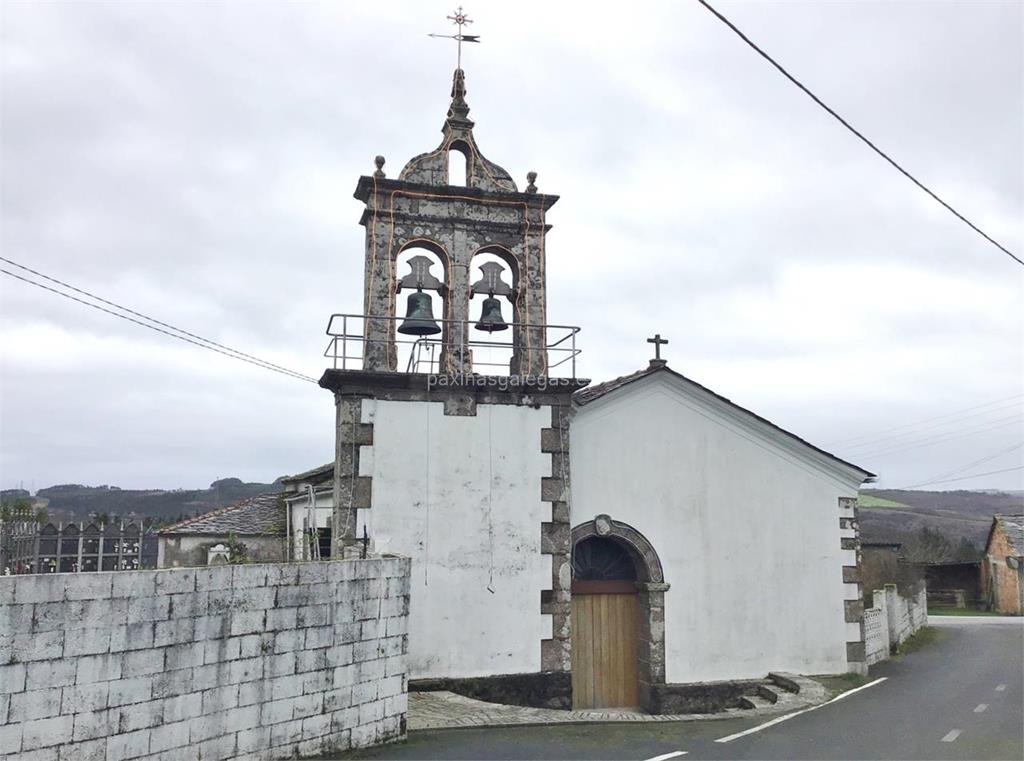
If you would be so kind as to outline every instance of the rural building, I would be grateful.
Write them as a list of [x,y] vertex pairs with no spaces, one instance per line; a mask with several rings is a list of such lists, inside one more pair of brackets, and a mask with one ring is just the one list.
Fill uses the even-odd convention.
[[281,479],[284,492],[282,496],[287,513],[286,526],[290,559],[302,560],[325,559],[331,558],[334,466],[333,462]]
[[[244,546],[244,552],[249,562],[270,562],[286,560],[286,513],[281,492],[268,492],[172,525],[160,530],[157,567],[164,568],[214,565],[232,561],[230,545],[237,542]],[[236,546],[234,561],[238,560],[237,554],[243,548]]]
[[[873,474],[843,461],[670,369],[658,354],[647,369],[594,387],[575,374],[579,327],[548,325],[546,281],[548,214],[559,198],[540,191],[533,171],[522,191],[507,171],[484,157],[472,133],[464,72],[456,69],[440,146],[410,160],[394,179],[387,177],[382,156],[356,186],[365,232],[363,314],[333,314],[328,327],[332,363],[319,382],[334,397],[336,440],[331,497],[332,557],[357,551],[365,532],[372,551],[412,557],[409,645],[409,678],[510,702],[584,707],[641,705],[656,712],[686,704],[694,682],[761,679],[772,669],[817,674],[866,670],[856,508],[858,489]],[[304,502],[314,521],[328,494],[313,483]],[[302,509],[302,490],[296,486],[293,503]]]
[[923,574],[927,588],[928,603],[933,607],[978,607],[982,602],[981,585],[982,561],[951,560],[915,563],[914,566]]
[[993,611],[1021,615],[1024,611],[1024,516],[995,515],[987,540],[984,559],[981,564],[981,584],[983,599]]

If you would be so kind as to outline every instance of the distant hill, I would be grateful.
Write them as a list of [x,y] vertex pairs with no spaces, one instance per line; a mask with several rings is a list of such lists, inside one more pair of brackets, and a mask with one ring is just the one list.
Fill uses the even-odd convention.
[[923,527],[940,532],[956,543],[965,538],[979,550],[984,546],[993,515],[997,513],[1024,514],[1024,496],[1019,492],[969,491],[878,490],[861,490],[859,501],[860,524],[862,539],[866,541],[889,541],[906,542]]
[[88,520],[91,514],[105,514],[112,519],[132,514],[150,517],[161,523],[222,507],[254,495],[279,488],[280,478],[272,483],[246,483],[237,478],[225,478],[212,483],[208,489],[194,490],[134,490],[105,485],[92,487],[78,484],[63,484],[41,489],[35,495],[36,503],[43,506],[52,514],[72,514],[76,521]]

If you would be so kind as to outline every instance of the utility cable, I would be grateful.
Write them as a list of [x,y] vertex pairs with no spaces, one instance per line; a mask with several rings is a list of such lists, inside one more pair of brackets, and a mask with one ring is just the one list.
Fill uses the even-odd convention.
[[[872,449],[885,448],[899,445],[922,435],[926,438],[945,435],[961,429],[979,426],[1007,416],[1019,416],[1024,415],[1024,407],[1018,403],[1011,403],[976,413],[926,425],[897,434],[891,434],[844,447],[845,450]],[[974,420],[970,418],[981,418]],[[999,417],[990,417],[994,415]]]
[[84,300],[4,269],[0,268],[0,272],[7,275],[45,290],[127,321],[208,350],[275,372],[308,382],[317,383],[316,379],[287,369],[276,366],[240,353],[231,353],[235,350],[226,351],[211,342],[205,343],[174,333]]
[[749,38],[730,21],[705,0],[696,0],[740,37],[744,42],[764,58],[789,80],[863,142],[892,166],[964,223],[1020,265],[1024,265],[1024,261],[995,240],[983,231],[912,175],[819,98]]
[[1020,425],[1021,421],[1019,416],[1012,416],[994,421],[989,421],[993,424],[972,430],[965,430],[943,436],[926,438],[913,442],[905,442],[894,447],[889,446],[877,451],[858,455],[858,458],[868,459],[934,445],[966,436],[974,435],[1015,424]]
[[933,484],[948,483],[986,476],[1022,470],[1024,470],[1024,465],[1009,468],[964,476],[936,481],[930,482]]
[[899,490],[911,489],[929,485],[935,483],[943,483],[943,479],[958,475],[972,468],[1003,456],[1017,449],[1024,447],[1024,442],[1020,442],[1009,447],[965,465],[932,477],[925,481],[907,486],[899,487]]
[[[860,442],[867,443],[874,443],[890,436],[877,436],[877,434],[885,434],[894,431],[921,426],[925,423],[950,418],[958,418],[965,413],[996,405],[1002,405],[1007,402],[1024,398],[1024,394],[1016,394],[1012,396],[980,404],[937,416],[922,419],[915,422],[900,425],[880,430],[873,433],[859,436],[837,442],[831,446],[835,448],[860,446]],[[932,426],[922,426],[927,428]]]
[[58,279],[35,270],[0,255],[0,260],[73,291],[120,310],[190,337],[255,361],[274,369],[290,374],[298,374],[293,371],[224,345],[148,316],[106,299],[83,289],[78,288]]

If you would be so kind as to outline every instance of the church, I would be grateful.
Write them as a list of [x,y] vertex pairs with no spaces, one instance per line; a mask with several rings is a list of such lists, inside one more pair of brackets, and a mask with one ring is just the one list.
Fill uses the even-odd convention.
[[547,324],[546,235],[558,196],[540,191],[533,171],[522,190],[509,172],[484,156],[474,137],[464,72],[458,68],[440,143],[388,177],[382,155],[356,186],[365,238],[363,311],[330,316],[328,360],[320,385],[334,397],[336,440],[333,468],[318,469],[320,514],[329,511],[330,555],[339,558],[368,550],[412,557],[409,645],[410,686],[433,685],[495,700],[570,708],[623,707],[666,713],[688,693],[760,679],[775,671],[809,674],[865,673],[856,496],[873,474],[831,455],[671,369],[660,353],[665,341],[656,335],[650,365],[630,375],[594,385],[575,374],[583,336],[579,327]]

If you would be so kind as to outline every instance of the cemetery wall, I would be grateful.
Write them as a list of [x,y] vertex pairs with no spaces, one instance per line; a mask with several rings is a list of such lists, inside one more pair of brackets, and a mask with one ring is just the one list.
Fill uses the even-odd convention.
[[123,759],[273,759],[314,756],[401,739],[405,735],[409,561],[398,557],[353,560],[138,571],[0,576],[0,757],[25,761],[119,761]]

